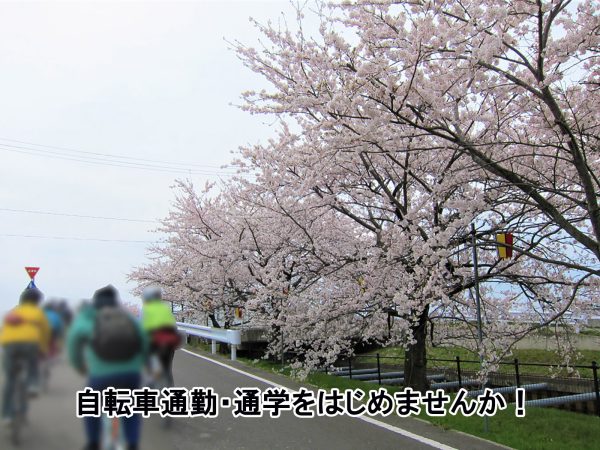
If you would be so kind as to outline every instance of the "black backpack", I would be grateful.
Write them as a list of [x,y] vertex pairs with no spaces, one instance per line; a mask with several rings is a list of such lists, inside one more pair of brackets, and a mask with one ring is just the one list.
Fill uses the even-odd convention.
[[141,352],[142,348],[142,338],[133,318],[124,309],[117,307],[104,307],[97,311],[91,343],[91,346],[96,355],[103,360],[113,362],[123,362],[131,359]]

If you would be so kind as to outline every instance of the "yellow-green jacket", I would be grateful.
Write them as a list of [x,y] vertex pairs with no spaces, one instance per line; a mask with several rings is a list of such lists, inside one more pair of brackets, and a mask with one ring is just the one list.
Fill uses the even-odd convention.
[[12,343],[37,343],[42,352],[46,352],[48,348],[50,340],[51,332],[49,323],[42,309],[36,305],[24,303],[19,305],[14,308],[5,316],[4,321],[0,330],[0,345],[4,345]]
[[147,301],[143,306],[142,315],[142,324],[143,328],[146,332],[150,332],[167,327],[173,327],[177,324],[169,306],[159,300]]

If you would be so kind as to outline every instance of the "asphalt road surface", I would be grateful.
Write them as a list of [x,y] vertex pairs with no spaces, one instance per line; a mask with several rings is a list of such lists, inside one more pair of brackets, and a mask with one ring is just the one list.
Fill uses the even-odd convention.
[[[332,417],[298,418],[286,411],[278,418],[270,418],[268,414],[258,418],[233,417],[231,408],[222,408],[217,418],[177,418],[170,429],[162,428],[159,416],[144,419],[141,449],[148,450],[181,449],[325,449],[329,450],[376,449],[498,449],[503,447],[459,433],[446,431],[419,420],[390,417],[380,420],[365,419],[342,416]],[[21,448],[31,450],[76,450],[84,447],[83,422],[75,417],[76,391],[83,387],[85,381],[64,363],[54,368],[49,392],[32,401],[27,434]],[[178,351],[175,360],[175,379],[177,385],[190,388],[198,386],[211,387],[222,397],[233,397],[236,387],[256,387],[264,389],[276,383],[296,390],[300,386],[284,377],[248,368],[239,363],[232,363],[218,358],[214,360],[185,351]],[[0,437],[0,449],[12,449],[6,428]]]

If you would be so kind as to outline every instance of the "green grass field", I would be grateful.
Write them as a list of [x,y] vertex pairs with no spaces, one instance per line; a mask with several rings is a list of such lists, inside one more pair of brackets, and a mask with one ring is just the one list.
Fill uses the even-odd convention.
[[[443,428],[456,430],[481,437],[520,450],[591,450],[600,448],[600,418],[551,408],[527,408],[525,418],[516,418],[513,406],[509,405],[507,409],[489,418],[489,431],[484,433],[483,419],[479,416],[471,417],[460,416],[429,417],[423,411],[418,417]],[[379,385],[320,373],[312,373],[303,382],[321,389],[337,388],[341,390],[346,389],[359,389],[365,392],[378,389]],[[262,360],[251,360],[239,358],[243,363],[274,373],[290,376],[290,370],[276,363]],[[384,386],[389,392],[400,391],[402,387]],[[547,361],[542,354],[537,354],[538,360]]]
[[566,449],[581,450],[590,450],[600,448],[600,418],[551,408],[527,408],[525,418],[515,417],[514,408],[510,404],[508,409],[500,412],[494,416],[489,418],[489,432],[484,432],[482,417],[447,416],[442,418],[434,418],[421,414],[421,418],[447,429],[453,429],[477,436],[521,450],[562,450]]

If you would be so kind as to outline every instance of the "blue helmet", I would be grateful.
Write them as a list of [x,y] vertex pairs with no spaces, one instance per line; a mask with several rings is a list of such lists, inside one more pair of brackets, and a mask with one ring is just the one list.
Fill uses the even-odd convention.
[[20,303],[30,303],[39,304],[43,299],[43,293],[38,289],[34,287],[27,287],[22,293],[20,297]]

